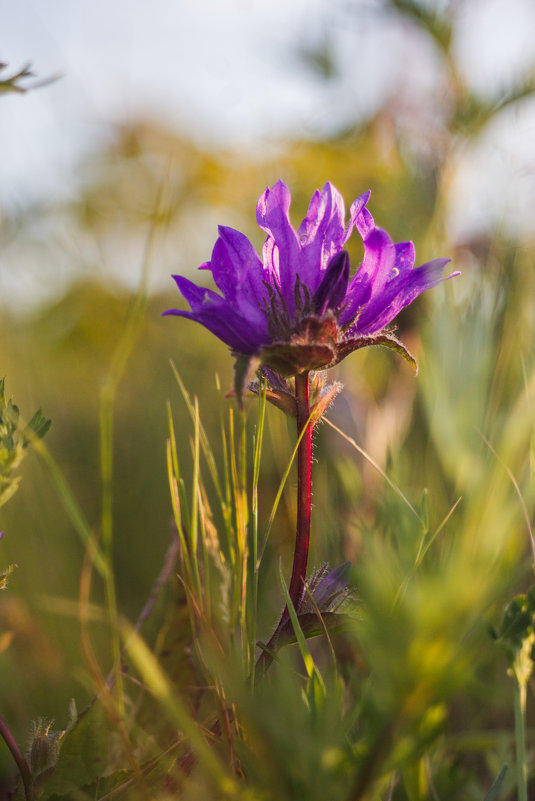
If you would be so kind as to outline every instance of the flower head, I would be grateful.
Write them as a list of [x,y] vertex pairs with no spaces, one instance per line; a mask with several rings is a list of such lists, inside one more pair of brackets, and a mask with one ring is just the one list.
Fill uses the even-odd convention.
[[[230,347],[237,359],[237,389],[239,396],[253,368],[264,364],[285,377],[333,366],[355,349],[372,344],[383,344],[401,353],[415,365],[413,358],[387,327],[398,313],[424,291],[442,282],[443,269],[450,259],[438,258],[414,269],[415,254],[412,242],[394,243],[386,231],[378,228],[366,206],[371,192],[362,195],[351,204],[349,221],[346,227],[344,200],[331,182],[314,193],[305,218],[296,232],[289,219],[291,195],[288,187],[280,180],[271,188],[267,188],[257,203],[257,223],[267,234],[261,259],[245,234],[221,225],[211,260],[198,268],[211,270],[215,283],[221,294],[198,286],[183,276],[173,276],[180,291],[191,307],[190,311],[172,309],[164,313],[190,318],[202,324]],[[364,242],[364,259],[351,278],[349,254],[344,248],[355,227]]]

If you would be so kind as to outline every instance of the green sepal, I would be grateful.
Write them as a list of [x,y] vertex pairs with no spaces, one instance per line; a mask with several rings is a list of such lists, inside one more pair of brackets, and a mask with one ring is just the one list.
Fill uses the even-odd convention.
[[[341,613],[329,612],[322,613],[321,616],[324,626],[323,627],[316,612],[306,612],[298,615],[298,621],[301,629],[306,639],[310,639],[325,634],[325,629],[330,634],[345,632],[349,631],[354,623],[354,618],[349,615]],[[281,630],[277,644],[278,648],[296,642],[296,637],[291,620]]]
[[[24,438],[24,446],[28,445],[32,436],[43,438],[49,430],[52,424],[52,420],[45,417],[42,413],[41,408],[34,413],[34,414],[22,433]],[[31,430],[32,433],[28,435]]]
[[96,704],[74,720],[75,710],[71,709],[69,724],[56,743],[59,747],[54,770],[45,777],[46,781],[39,797],[41,801],[73,798],[73,792],[92,787],[100,778],[110,772],[110,759],[113,731],[100,704]]
[[498,801],[499,795],[508,769],[508,765],[504,765],[489,791],[489,792],[485,797],[484,801]]
[[[297,416],[297,405],[295,395],[290,392],[278,387],[274,388],[269,384],[266,391],[266,400],[270,403],[278,408],[287,415],[296,418]],[[257,391],[256,387],[253,391]]]
[[65,732],[64,730],[57,731],[52,729],[53,721],[42,719],[33,722],[33,725],[27,757],[27,762],[31,773],[32,791],[32,799],[41,797],[44,787],[56,769]]
[[243,398],[245,390],[260,365],[260,360],[257,356],[244,354],[235,353],[234,376],[234,389],[240,409],[243,409]]
[[[305,639],[310,639],[325,634],[325,629],[330,634],[345,632],[351,631],[355,621],[351,615],[333,612],[327,612],[320,614],[324,625],[323,627],[316,612],[305,612],[297,616],[298,622]],[[297,643],[297,639],[292,622],[289,619],[286,624],[282,627],[276,642],[272,644],[272,652],[274,655],[284,646]],[[265,645],[261,642],[256,643],[260,648],[265,649]]]
[[323,369],[332,365],[336,355],[336,342],[339,332],[338,324],[332,314],[322,318],[311,316],[306,317],[300,321],[298,328],[291,336],[287,342],[276,342],[271,345],[264,346],[259,352],[261,362],[285,377],[294,376],[306,371],[315,371]]
[[334,382],[334,383],[323,388],[316,395],[317,401],[315,397],[311,404],[311,408],[313,412],[313,422],[317,423],[334,401],[343,388],[343,384],[339,382]]
[[337,346],[335,359],[330,366],[338,363],[355,350],[368,346],[381,345],[394,351],[403,357],[413,367],[416,376],[418,373],[418,366],[415,358],[401,341],[391,332],[383,332],[375,334],[341,341]]
[[323,369],[331,364],[335,355],[335,350],[331,346],[319,344],[279,344],[263,347],[260,353],[261,362],[285,377],[293,376],[307,371]]

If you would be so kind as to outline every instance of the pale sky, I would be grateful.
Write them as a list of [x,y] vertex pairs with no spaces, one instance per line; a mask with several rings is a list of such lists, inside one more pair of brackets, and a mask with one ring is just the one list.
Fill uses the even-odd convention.
[[[68,195],[74,187],[77,161],[110,137],[113,123],[148,115],[204,144],[238,147],[260,152],[263,144],[285,136],[312,136],[369,114],[387,95],[403,90],[425,105],[432,90],[436,56],[409,28],[379,14],[382,0],[146,0],[0,0],[0,58],[14,71],[30,60],[39,79],[60,75],[58,82],[22,96],[0,97],[0,207],[9,210],[40,198]],[[476,148],[465,153],[454,181],[450,218],[452,237],[477,228],[484,218],[534,228],[532,211],[535,201],[535,105],[531,102],[497,120]],[[472,0],[458,5],[464,9],[455,46],[461,67],[479,92],[495,91],[534,63],[535,7],[533,0]],[[296,48],[306,48],[326,37],[333,44],[340,75],[331,81],[320,80],[295,56]],[[446,0],[428,0],[432,4],[444,5]]]

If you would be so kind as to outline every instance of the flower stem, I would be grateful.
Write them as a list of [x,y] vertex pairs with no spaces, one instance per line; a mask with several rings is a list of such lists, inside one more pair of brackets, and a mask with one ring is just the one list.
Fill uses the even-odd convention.
[[0,735],[6,744],[16,763],[22,780],[24,791],[24,796],[27,801],[31,801],[32,796],[31,785],[32,780],[29,766],[21,750],[4,720],[0,716]]
[[298,482],[297,487],[297,513],[296,538],[292,571],[289,592],[294,608],[298,611],[300,602],[304,591],[304,584],[306,576],[310,535],[311,495],[312,441],[313,423],[309,421],[310,414],[309,391],[309,373],[305,372],[295,376],[295,385],[297,408],[297,436],[307,427],[299,445],[297,456]]
[[[311,497],[312,441],[314,422],[310,420],[309,375],[308,371],[295,377],[295,387],[297,411],[297,437],[304,431],[298,446],[297,457],[298,478],[297,491],[297,510],[296,537],[289,595],[296,612],[298,612],[305,585],[310,537]],[[280,633],[290,618],[288,608],[285,607],[275,631],[258,659],[254,674],[254,681],[259,680],[273,661]]]

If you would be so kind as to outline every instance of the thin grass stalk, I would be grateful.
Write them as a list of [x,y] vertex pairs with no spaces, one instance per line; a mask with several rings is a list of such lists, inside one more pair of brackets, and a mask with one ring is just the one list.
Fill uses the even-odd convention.
[[[220,427],[222,438],[223,469],[224,473],[222,484],[212,449],[198,411],[195,411],[195,407],[176,367],[171,360],[171,367],[194,426],[198,420],[199,439],[201,451],[205,459],[218,499],[226,533],[226,539],[225,546],[229,555],[231,563],[235,569],[235,555],[232,543],[234,532],[232,506],[231,482],[228,461],[228,448],[226,440],[224,422],[220,408]],[[219,380],[216,374],[216,385],[219,392],[220,390]],[[184,514],[188,512],[185,504]]]
[[245,518],[243,508],[242,489],[240,485],[240,469],[237,461],[236,450],[236,439],[233,409],[229,408],[229,444],[230,466],[230,477],[234,509],[235,554],[236,554],[235,568],[233,572],[233,606],[234,612],[233,616],[234,624],[239,623],[242,647],[243,645],[244,626],[243,603],[244,585],[244,566],[246,566],[247,553],[246,530],[244,526]]
[[186,593],[188,613],[192,633],[196,630],[195,620],[196,616],[195,605],[192,601],[191,594],[191,588],[194,582],[194,570],[186,533],[189,529],[189,517],[184,483],[181,477],[173,422],[170,407],[168,403],[168,410],[170,437],[168,441],[167,456],[168,476],[175,523],[177,530],[180,544],[179,557],[182,576],[180,577]]
[[102,500],[101,524],[103,553],[108,569],[104,577],[105,597],[112,648],[114,681],[118,712],[120,719],[124,714],[124,692],[122,672],[120,641],[117,632],[116,624],[118,612],[113,564],[113,513],[112,509],[113,497],[112,491],[113,475],[113,411],[115,392],[106,392],[101,395],[100,420],[100,442],[101,464]]
[[202,585],[199,570],[198,557],[198,530],[199,516],[198,505],[199,491],[200,469],[200,423],[199,416],[198,399],[195,397],[194,406],[194,432],[193,455],[193,482],[191,500],[191,515],[189,531],[189,544],[194,578],[199,600],[200,602],[202,598]]
[[184,482],[182,478],[178,456],[174,426],[170,405],[168,403],[168,414],[170,438],[169,439],[172,470],[171,468],[171,474],[174,480],[172,484],[176,485],[177,495],[177,508],[179,512],[179,516],[177,522],[177,528],[182,532],[184,541],[184,553],[188,553],[186,537],[186,533],[189,529],[190,525],[190,518],[188,506],[188,499],[186,494]]
[[249,602],[249,646],[252,684],[254,685],[255,675],[255,657],[257,633],[258,605],[259,569],[258,560],[258,491],[265,416],[267,389],[267,382],[263,377],[258,396],[259,405],[257,429],[254,442],[254,449],[253,472],[251,506],[252,528],[251,544],[252,550],[252,596]]
[[204,486],[199,484],[198,505],[201,536],[200,544],[202,555],[202,563],[203,567],[202,578],[203,590],[202,594],[203,610],[206,625],[211,625],[213,604],[212,601],[212,591],[211,562],[209,552],[209,548],[207,547],[208,535],[206,528],[206,520],[210,513],[207,503]]
[[231,473],[229,453],[229,447],[227,439],[222,407],[220,413],[220,424],[224,480],[224,488],[225,492],[224,499],[224,516],[226,527],[228,552],[231,563],[234,569],[236,562],[236,556],[234,547],[233,536],[234,529],[233,526],[231,478]]
[[109,566],[100,548],[96,538],[82,510],[72,492],[62,472],[43,440],[26,429],[27,435],[35,449],[46,465],[48,469],[60,500],[81,542],[89,553],[95,568],[101,577],[105,579]]
[[[90,607],[90,602],[93,566],[89,553],[86,552],[80,576],[78,609],[79,615],[81,645],[87,665],[96,688],[98,696],[111,723],[116,729],[123,745],[125,753],[140,790],[145,797],[148,791],[141,767],[134,753],[128,729],[125,723],[124,710],[120,707],[119,699],[112,694],[112,684],[116,679],[114,670],[108,681],[103,674],[99,662],[93,648],[89,631],[89,620],[88,611]],[[110,620],[108,610],[106,609],[106,619]]]
[[241,590],[240,611],[241,647],[244,671],[246,674],[250,668],[249,659],[249,648],[247,614],[248,572],[249,549],[247,536],[249,522],[247,488],[247,431],[245,414],[240,412],[241,427],[239,449],[238,474],[238,499],[237,510],[239,518],[238,529],[241,545]]
[[[310,411],[309,392],[309,373],[307,372],[295,377],[295,383],[297,406],[297,426],[298,438],[274,502],[268,525],[263,550],[272,525],[281,494],[295,456],[297,455],[298,469],[296,538],[289,593],[294,609],[298,610],[306,585],[306,575],[310,537],[311,485],[312,451],[312,441],[314,425],[314,410]],[[273,661],[280,632],[290,617],[288,607],[286,604],[275,631],[256,662],[255,671],[257,678],[261,677]]]
[[527,684],[514,674],[514,711],[515,731],[516,753],[516,765],[517,779],[518,801],[528,801],[527,782],[527,771],[526,748],[525,726],[527,691]]
[[[259,559],[257,561],[257,569],[258,569],[263,557],[265,550],[283,492],[285,486],[292,466],[297,455],[299,447],[307,429],[304,428],[298,438],[280,482],[272,507],[264,535],[263,541],[261,546]],[[312,412],[309,418],[309,422],[311,421],[314,413]]]
[[380,474],[393,490],[404,502],[419,521],[422,526],[424,526],[424,522],[421,515],[417,511],[399,487],[394,483],[380,466],[372,458],[366,451],[357,444],[355,440],[346,434],[326,417],[321,418],[347,442],[362,456],[366,459],[371,466]]
[[206,741],[197,723],[191,716],[155,657],[141,636],[128,623],[122,622],[123,637],[129,644],[129,652],[144,681],[152,693],[159,701],[164,714],[185,736],[189,741],[192,749],[207,775],[219,790],[222,798],[238,798],[238,788],[235,780],[227,771],[214,751]]
[[[206,432],[200,420],[199,421],[199,432],[201,448],[207,464],[216,492],[221,503],[224,504],[224,498],[216,464],[213,453],[210,446]],[[195,423],[195,407],[174,363],[170,361],[171,367],[181,393],[191,418]]]
[[161,182],[155,204],[153,218],[145,245],[139,287],[127,318],[125,326],[112,358],[109,370],[101,390],[100,403],[100,458],[102,493],[101,529],[103,554],[109,568],[104,577],[106,599],[112,643],[115,679],[115,688],[120,712],[124,715],[124,705],[120,641],[116,624],[118,615],[113,564],[113,415],[117,389],[136,341],[140,333],[147,301],[149,267],[155,242],[160,210],[162,205],[165,182]]
[[183,507],[181,503],[179,485],[180,479],[180,475],[174,427],[170,407],[168,404],[168,415],[170,436],[167,442],[167,450],[166,448],[168,478],[169,482],[171,499],[175,524],[181,548],[181,559],[186,566],[189,575],[191,568],[188,556],[188,552],[182,520],[182,511]]
[[307,699],[311,713],[315,715],[319,704],[324,702],[326,695],[326,687],[322,676],[314,661],[313,657],[308,646],[306,638],[299,623],[298,614],[293,604],[281,570],[280,571],[280,578],[287,606],[288,614],[291,620],[296,637],[296,639],[307,674]]

